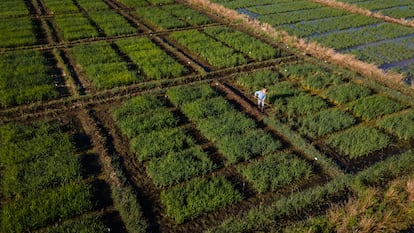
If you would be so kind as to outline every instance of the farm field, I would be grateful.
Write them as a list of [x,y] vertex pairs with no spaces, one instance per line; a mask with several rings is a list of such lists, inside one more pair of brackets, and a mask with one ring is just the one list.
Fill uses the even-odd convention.
[[[414,93],[406,83],[392,83],[379,77],[310,55],[267,32],[251,28],[253,18],[296,36],[333,48],[338,52],[354,54],[363,61],[376,63],[381,69],[403,71],[407,82],[413,73],[413,27],[356,13],[351,9],[333,7],[323,1],[297,0],[248,1],[242,0],[186,1],[158,0],[3,0],[0,6],[0,89],[0,232],[118,232],[122,233],[147,232],[408,232],[414,231]],[[347,4],[406,21],[412,20],[410,1],[343,1]],[[264,112],[257,108],[254,92],[264,87],[268,90]],[[236,20],[228,13],[232,9],[249,18]]]

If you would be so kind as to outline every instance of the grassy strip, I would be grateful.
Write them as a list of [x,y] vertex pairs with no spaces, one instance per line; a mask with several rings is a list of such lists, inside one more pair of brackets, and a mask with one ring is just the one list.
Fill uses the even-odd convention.
[[241,194],[237,192],[227,180],[222,175],[217,177],[214,177],[209,180],[200,178],[196,178],[190,182],[184,185],[177,186],[169,190],[165,190],[161,192],[161,200],[166,206],[168,215],[173,218],[177,223],[181,223],[187,220],[192,219],[206,212],[214,210],[218,208],[224,208],[225,206],[239,202],[242,198]]
[[56,14],[65,14],[70,13],[79,12],[79,10],[72,0],[44,0],[44,1],[49,12],[49,13]]
[[109,231],[108,230],[104,224],[101,216],[89,215],[90,216],[81,217],[80,219],[72,220],[65,221],[58,225],[59,226],[49,227],[44,230],[41,230],[37,232],[39,233],[44,233],[42,232],[53,233],[68,233],[72,232],[83,233],[106,233]]
[[[109,6],[102,1],[100,0],[77,0],[78,4],[84,9],[88,12],[97,11],[101,11],[110,9]],[[104,13],[103,11],[102,13]]]
[[[24,0],[4,0],[0,2],[0,18],[7,18],[20,16],[24,16],[29,14],[29,12],[24,2]],[[4,21],[2,21],[2,24],[6,22]]]

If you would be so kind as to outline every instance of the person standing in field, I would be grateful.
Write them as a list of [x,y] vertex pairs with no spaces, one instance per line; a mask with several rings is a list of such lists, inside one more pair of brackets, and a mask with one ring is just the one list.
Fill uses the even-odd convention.
[[257,103],[259,109],[260,109],[263,113],[264,109],[265,102],[267,91],[265,88],[262,88],[262,89],[255,92],[254,95],[257,99],[258,102]]

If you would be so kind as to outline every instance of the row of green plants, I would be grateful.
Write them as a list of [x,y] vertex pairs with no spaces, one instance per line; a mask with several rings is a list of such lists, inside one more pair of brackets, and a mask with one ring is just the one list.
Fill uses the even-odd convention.
[[414,16],[414,5],[408,5],[404,7],[381,9],[378,12],[378,13],[392,17],[400,19],[402,18],[404,19],[413,18]]
[[[63,221],[90,211],[95,208],[92,184],[82,181],[84,175],[79,156],[70,135],[62,130],[60,124],[52,122],[41,122],[31,125],[25,125],[13,123],[0,126],[0,142],[2,146],[0,150],[0,167],[2,167],[1,186],[1,218],[0,231],[5,232],[21,232],[34,230],[51,225],[59,221]],[[100,227],[104,226],[99,222]]]
[[0,47],[12,47],[28,45],[32,45],[37,43],[37,39],[34,32],[35,26],[35,22],[27,16],[23,16],[25,17],[11,18],[2,21],[0,28],[2,32],[0,35]]
[[190,136],[186,129],[179,127],[178,120],[166,106],[159,100],[155,97],[149,97],[141,96],[131,100],[120,107],[113,110],[112,115],[121,131],[130,138],[131,150],[136,154],[139,161],[146,161],[147,171],[156,186],[165,186],[175,184],[188,179],[194,176],[205,173],[213,169],[214,165],[203,150],[196,144],[194,139]]
[[[277,222],[295,215],[299,213],[308,213],[313,209],[317,210],[324,206],[330,205],[335,198],[343,198],[351,192],[358,192],[372,186],[379,185],[391,180],[405,175],[411,172],[411,168],[414,164],[414,152],[410,150],[377,163],[370,167],[354,175],[346,175],[340,176],[321,186],[317,186],[312,188],[294,193],[292,195],[281,198],[273,202],[258,206],[239,216],[233,216],[223,221],[220,225],[210,228],[205,232],[229,232],[266,231],[280,231],[280,226]],[[327,225],[320,231],[329,230]]]
[[349,109],[353,111],[357,116],[361,117],[366,120],[370,120],[389,114],[402,110],[405,106],[395,101],[390,98],[377,94],[378,95],[373,95],[362,98],[348,104]]
[[278,1],[272,0],[255,1],[243,0],[213,0],[212,2],[220,3],[221,4],[228,8],[237,9],[251,7],[261,5],[269,5],[277,3],[282,3],[291,2],[287,0],[276,0]]
[[398,1],[387,1],[373,2],[367,1],[369,2],[359,2],[353,3],[356,5],[362,8],[368,9],[371,10],[377,10],[389,8],[394,7],[403,7],[407,5],[411,5],[413,2],[409,0],[400,0]]
[[89,214],[78,218],[65,221],[61,222],[60,224],[55,226],[47,227],[35,232],[44,233],[58,233],[67,232],[90,233],[108,233],[108,228],[104,224],[104,217],[97,215]]
[[235,50],[227,46],[222,43],[217,41],[203,33],[196,30],[189,30],[185,31],[176,31],[171,33],[169,37],[176,41],[181,45],[186,47],[192,52],[199,55],[206,60],[212,65],[216,67],[221,68],[233,67],[242,64],[246,64],[247,62],[246,58]]
[[352,14],[348,15],[318,19],[307,21],[303,21],[293,24],[281,25],[277,27],[284,30],[290,34],[300,37],[307,37],[329,32],[331,31],[348,29],[351,28],[357,28],[363,26],[375,24],[379,22],[379,20],[374,18],[356,14]]
[[48,13],[53,14],[62,14],[79,12],[79,10],[77,6],[75,5],[74,1],[70,0],[44,0]]
[[89,12],[88,14],[91,19],[97,24],[100,29],[102,29],[106,36],[113,36],[125,34],[131,34],[137,32],[137,29],[136,29],[127,22],[127,20],[120,15],[115,12],[111,10],[104,10],[106,11],[101,11]]
[[411,28],[400,25],[388,23],[380,23],[380,24],[364,26],[356,29],[349,30],[324,34],[312,37],[309,39],[318,42],[332,48],[339,49],[344,49],[349,48],[353,46],[362,45],[387,39],[392,39],[413,34],[413,30]]
[[[0,18],[9,18],[14,17],[25,16],[29,14],[29,12],[25,4],[24,0],[17,0],[19,1],[11,0],[5,0],[0,2]],[[4,23],[4,22],[5,21],[1,22]]]
[[127,54],[132,61],[137,64],[139,69],[142,70],[144,78],[149,80],[156,79],[173,78],[181,76],[189,71],[181,64],[177,62],[174,58],[170,56],[164,51],[159,47],[153,43],[150,39],[146,38],[133,38],[127,39],[119,40],[115,42],[123,53]]
[[133,72],[128,70],[127,64],[122,60],[108,42],[96,42],[98,43],[85,44],[76,46],[70,49],[71,54],[81,70],[93,84],[97,88],[101,89],[130,84],[138,81],[136,74]]
[[41,100],[51,99],[58,96],[58,93],[55,88],[54,81],[51,74],[52,72],[47,60],[40,51],[31,51],[21,51],[4,53],[0,55],[0,89],[2,93],[0,97],[0,107],[7,107],[15,105],[29,103]]
[[263,15],[281,13],[286,12],[297,11],[301,10],[317,8],[322,7],[322,5],[315,3],[307,1],[292,1],[294,2],[289,2],[277,3],[270,5],[262,5],[250,7],[246,8],[250,11],[261,15]]
[[400,139],[406,140],[410,140],[414,139],[414,110],[412,109],[408,109],[410,110],[405,111],[395,114],[387,116],[378,121],[377,122],[377,126],[396,136]]
[[226,165],[233,164],[271,153],[281,148],[281,142],[275,139],[268,133],[261,129],[257,129],[254,122],[236,110],[222,96],[215,96],[209,91],[205,93],[200,93],[196,96],[201,98],[191,99],[187,99],[187,102],[177,99],[181,95],[176,93],[188,88],[187,92],[204,91],[207,87],[181,87],[177,88],[171,88],[166,92],[170,100],[176,105],[180,102],[184,102],[181,107],[182,112],[192,121],[195,122],[198,130],[211,141],[215,143],[219,151],[226,159]]
[[244,33],[228,27],[211,27],[204,30],[204,32],[213,37],[238,50],[242,52],[251,58],[260,61],[282,56],[280,49],[276,49],[269,45],[255,38]]
[[189,182],[188,183],[176,186],[168,190],[163,190],[161,193],[161,200],[167,209],[167,214],[174,219],[176,223],[183,223],[184,221],[193,219],[209,211],[210,211],[225,207],[231,204],[234,204],[242,200],[242,196],[224,176],[217,176],[210,178],[196,178]]
[[410,37],[411,38],[405,38],[400,40],[383,43],[371,45],[372,46],[364,46],[360,48],[350,50],[351,53],[355,55],[358,59],[366,61],[370,63],[374,63],[380,66],[381,65],[388,63],[410,59],[414,56],[414,48],[410,45],[414,44],[414,40]]
[[329,7],[321,7],[312,9],[297,11],[279,13],[260,16],[257,18],[261,21],[269,24],[273,26],[276,26],[284,24],[289,24],[296,23],[302,21],[308,21],[310,20],[326,18],[342,16],[349,14],[347,11],[336,9]]
[[109,7],[104,1],[100,0],[77,0],[77,2],[85,11],[90,12],[107,10],[111,9]]
[[54,20],[59,30],[59,32],[65,40],[71,41],[81,39],[93,37],[97,37],[99,34],[97,30],[90,22],[88,18],[83,15],[79,13],[74,13],[72,14],[59,14],[54,16]]

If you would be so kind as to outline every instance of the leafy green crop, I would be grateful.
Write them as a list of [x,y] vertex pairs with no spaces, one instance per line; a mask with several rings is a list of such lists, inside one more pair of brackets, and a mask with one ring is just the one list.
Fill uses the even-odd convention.
[[311,166],[304,161],[291,154],[274,154],[266,156],[263,160],[250,163],[246,166],[239,166],[238,169],[248,181],[252,183],[254,188],[260,193],[268,191],[274,191],[279,188],[292,183],[293,182],[308,178],[312,172]]
[[239,202],[242,198],[241,194],[232,187],[231,183],[227,181],[225,177],[219,176],[208,180],[200,178],[196,178],[187,184],[177,186],[169,190],[165,190],[161,192],[161,200],[167,209],[167,214],[175,220],[178,224],[190,219],[192,219],[206,212],[220,208],[224,208],[225,206]]

